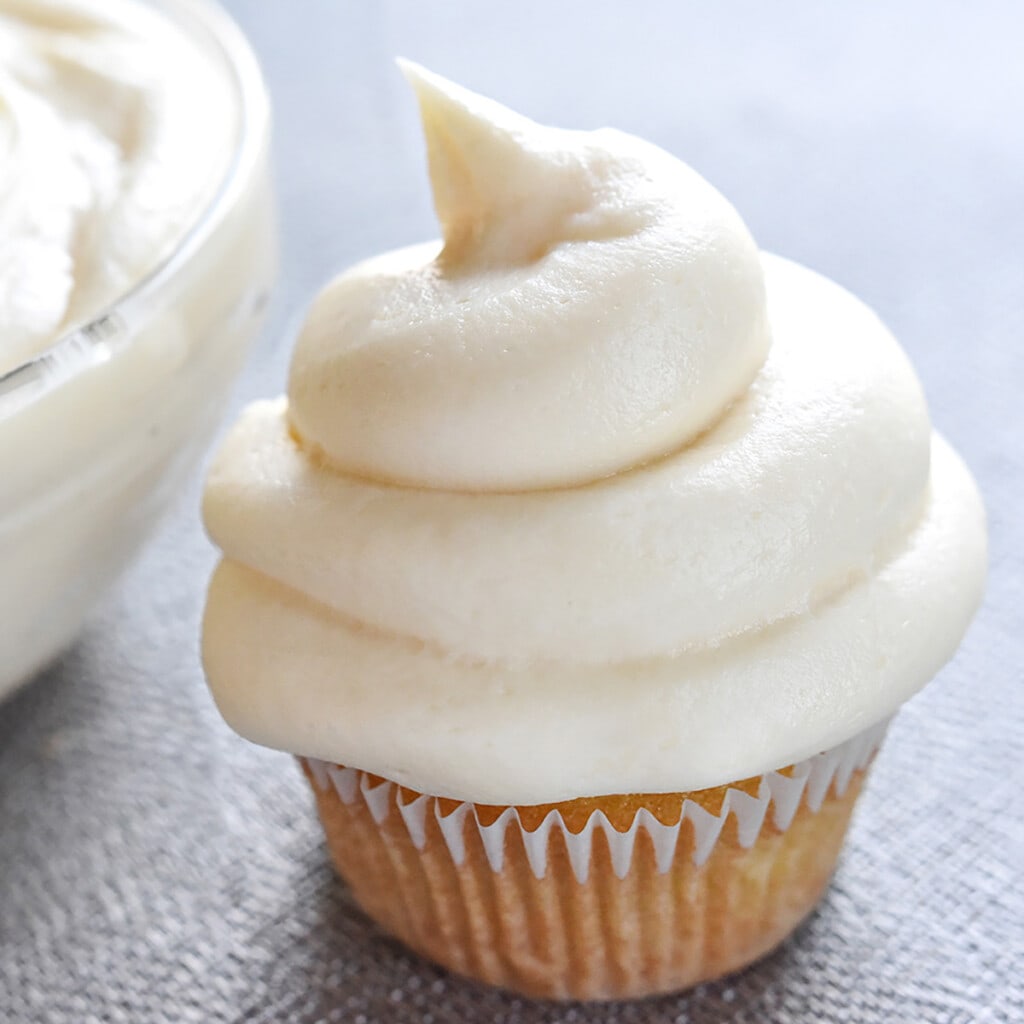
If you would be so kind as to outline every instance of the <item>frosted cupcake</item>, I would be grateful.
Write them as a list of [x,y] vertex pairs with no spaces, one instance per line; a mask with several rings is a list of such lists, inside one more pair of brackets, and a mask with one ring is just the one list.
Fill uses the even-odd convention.
[[832,871],[854,802],[889,718],[952,655],[981,597],[986,556],[983,508],[968,470],[931,428],[921,388],[901,348],[867,307],[833,283],[788,261],[761,253],[729,202],[684,164],[654,146],[615,131],[575,132],[546,128],[413,66],[406,70],[420,100],[443,242],[388,253],[341,274],[316,299],[294,353],[287,397],[250,405],[223,445],[209,475],[204,512],[209,533],[225,553],[210,585],[202,652],[212,691],[226,720],[249,740],[298,754],[312,783],[334,861],[367,912],[413,948],[456,971],[534,995],[613,999],[681,988],[744,966],[780,942],[815,905]]

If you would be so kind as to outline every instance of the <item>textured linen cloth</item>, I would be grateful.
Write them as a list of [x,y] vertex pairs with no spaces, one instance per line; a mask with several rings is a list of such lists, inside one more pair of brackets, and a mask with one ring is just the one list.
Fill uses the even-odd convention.
[[285,259],[273,317],[226,416],[248,398],[280,391],[297,314],[330,273],[357,258],[435,234],[414,102],[389,59],[400,52],[540,119],[580,128],[608,123],[650,138],[689,161],[732,199],[762,245],[827,273],[875,306],[907,348],[925,383],[934,419],[976,472],[989,506],[992,552],[988,598],[957,659],[898,716],[869,781],[835,879],[819,910],[781,950],[739,976],[682,995],[608,1007],[530,1003],[449,976],[380,935],[332,874],[306,786],[290,757],[249,746],[223,727],[201,679],[197,638],[203,588],[214,557],[198,526],[199,474],[134,569],[66,657],[0,708],[0,1023],[179,1022],[671,1022],[757,1024],[1024,1022],[1024,707],[1022,394],[1024,373],[1024,5],[1006,2],[847,4],[517,2],[511,5],[233,1],[231,7],[263,58],[274,97]]

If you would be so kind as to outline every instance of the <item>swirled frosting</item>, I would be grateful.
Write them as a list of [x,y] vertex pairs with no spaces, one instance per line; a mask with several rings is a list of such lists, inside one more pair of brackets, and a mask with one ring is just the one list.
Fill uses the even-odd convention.
[[222,179],[235,142],[233,95],[216,63],[167,18],[135,0],[0,0],[0,374],[44,349],[66,331],[96,315],[155,267],[196,219]]
[[573,132],[543,127],[414,66],[406,69],[421,103],[442,242],[386,254],[341,274],[317,298],[296,346],[287,397],[248,407],[211,466],[204,507],[207,528],[225,554],[209,588],[203,658],[214,695],[229,724],[256,742],[373,771],[420,791],[481,802],[529,804],[603,793],[682,791],[716,785],[773,769],[834,745],[889,715],[950,657],[980,599],[986,555],[983,509],[968,471],[931,429],[921,388],[901,348],[870,310],[836,285],[786,260],[760,253],[732,206],[692,170],[656,147],[615,131]]

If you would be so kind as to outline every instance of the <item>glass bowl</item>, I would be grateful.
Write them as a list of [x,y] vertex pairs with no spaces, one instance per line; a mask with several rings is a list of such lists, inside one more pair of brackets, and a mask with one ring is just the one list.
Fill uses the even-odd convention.
[[154,3],[220,65],[237,96],[237,140],[227,170],[213,199],[167,259],[112,306],[38,355],[0,377],[0,698],[28,679],[69,644],[106,589],[115,581],[207,446],[248,345],[260,327],[276,268],[276,240],[269,158],[269,102],[256,58],[233,21],[210,0],[162,0]]

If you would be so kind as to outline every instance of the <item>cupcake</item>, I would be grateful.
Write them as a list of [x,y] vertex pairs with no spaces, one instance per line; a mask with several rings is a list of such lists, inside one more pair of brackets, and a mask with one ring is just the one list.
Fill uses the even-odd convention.
[[209,587],[202,652],[211,690],[227,722],[247,739],[297,755],[312,786],[332,857],[360,905],[390,933],[451,970],[534,996],[610,1000],[677,989],[738,969],[779,944],[815,905],[832,873],[854,803],[892,714],[952,655],[981,597],[986,561],[984,511],[969,471],[931,427],[920,384],[899,345],[869,309],[831,281],[759,249],[730,203],[686,165],[651,144],[613,130],[582,132],[548,129],[421,69],[405,67],[421,107],[442,241],[391,252],[347,270],[317,297],[295,347],[286,396],[248,407],[214,459],[205,494],[205,525],[224,554]]

